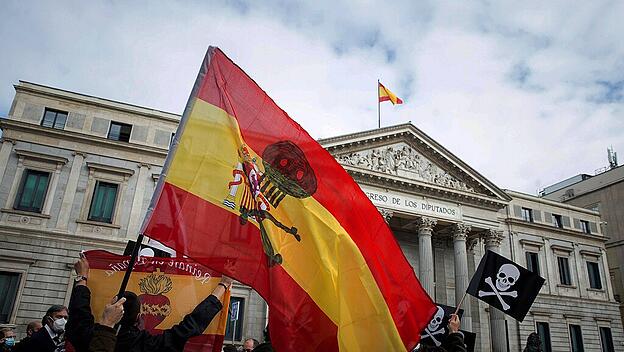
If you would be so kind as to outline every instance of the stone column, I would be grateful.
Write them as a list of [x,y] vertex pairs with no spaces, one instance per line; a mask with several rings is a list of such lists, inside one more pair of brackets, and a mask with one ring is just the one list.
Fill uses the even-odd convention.
[[[493,352],[506,352],[507,350],[506,330],[504,313],[490,305],[489,310],[489,317],[491,333],[492,349]],[[490,229],[486,231],[485,237],[486,249],[500,254],[500,246],[504,237],[502,231]]]
[[147,164],[142,163],[138,164],[139,170],[136,183],[135,191],[133,197],[132,207],[130,213],[130,217],[126,237],[133,238],[137,236],[144,217],[144,209],[142,209],[147,178],[147,173],[151,166]]
[[432,231],[437,222],[435,219],[425,217],[421,217],[418,222],[419,254],[419,279],[421,284],[430,297],[435,300],[434,277],[433,248],[432,245]]
[[74,157],[62,201],[56,226],[58,229],[67,230],[68,228],[70,217],[76,192],[81,170],[84,162],[85,154],[80,152],[74,152]]
[[11,153],[15,144],[15,141],[7,138],[0,139],[2,143],[0,149],[0,171],[0,183],[1,185],[4,174],[8,168],[8,162]]
[[[463,297],[468,287],[469,281],[468,267],[467,248],[466,243],[467,235],[470,231],[471,227],[462,223],[454,224],[452,236],[454,245],[455,281],[455,304],[458,305]],[[470,298],[467,296],[462,305],[464,312],[461,323],[463,330],[472,331],[472,322]]]

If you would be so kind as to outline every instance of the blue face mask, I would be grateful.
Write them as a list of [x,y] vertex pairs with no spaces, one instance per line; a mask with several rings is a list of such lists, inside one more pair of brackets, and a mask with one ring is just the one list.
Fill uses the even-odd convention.
[[15,344],[15,338],[13,337],[9,337],[11,338],[5,338],[4,344],[8,347],[13,347]]

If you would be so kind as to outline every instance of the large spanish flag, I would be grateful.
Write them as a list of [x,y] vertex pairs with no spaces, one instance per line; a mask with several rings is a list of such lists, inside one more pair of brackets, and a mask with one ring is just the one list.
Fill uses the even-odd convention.
[[[176,325],[211,293],[220,281],[221,275],[187,258],[166,258],[140,257],[134,266],[128,283],[127,290],[137,293],[141,306],[139,321],[141,329],[157,334]],[[94,317],[99,320],[106,305],[117,293],[129,262],[129,256],[122,256],[101,250],[85,251],[90,267],[88,286],[91,291],[91,305]],[[185,345],[184,352],[220,352],[223,344],[226,327],[230,295],[227,291],[222,300],[224,308],[216,315],[203,333],[190,339]]]
[[329,153],[295,122],[246,74],[217,48],[209,47],[177,132],[143,227],[143,233],[210,267],[254,288],[269,304],[269,328],[276,351],[308,350],[313,351],[410,351],[418,342],[420,332],[433,314],[436,307],[420,285],[391,232],[379,213],[354,181]]

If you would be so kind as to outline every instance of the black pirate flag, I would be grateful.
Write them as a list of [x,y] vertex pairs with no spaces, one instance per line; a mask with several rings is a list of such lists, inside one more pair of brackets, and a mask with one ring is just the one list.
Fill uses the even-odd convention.
[[467,289],[467,293],[495,307],[519,321],[522,322],[545,281],[542,277],[524,268],[510,260],[498,254],[488,250],[482,259]]
[[[448,324],[450,317],[455,311],[456,308],[441,304],[437,304],[437,309],[434,314],[429,323],[421,333],[421,339],[420,344],[430,346],[440,347],[443,343],[449,333]],[[461,319],[464,310],[460,309],[457,313],[461,321]]]

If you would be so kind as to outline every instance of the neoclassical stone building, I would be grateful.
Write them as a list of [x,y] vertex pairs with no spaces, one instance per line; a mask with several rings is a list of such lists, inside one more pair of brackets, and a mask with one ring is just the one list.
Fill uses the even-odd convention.
[[[608,351],[611,342],[616,350],[624,348],[624,338],[618,307],[613,298],[604,249],[605,236],[598,227],[599,213],[510,191],[503,191],[410,123],[326,139],[319,141],[349,172],[384,216],[425,289],[439,303],[454,305],[460,300],[474,271],[486,249],[496,251],[546,278],[546,283],[525,321],[518,323],[473,298],[466,298],[463,328],[477,332],[477,351],[521,351],[530,332],[539,330],[553,351],[567,351],[581,339],[586,351]],[[180,119],[177,115],[25,82],[15,85],[16,95],[7,119],[0,120],[3,133],[0,151],[0,291],[0,323],[15,326],[23,334],[25,322],[40,318],[49,305],[67,302],[72,284],[70,266],[79,250],[97,248],[120,252],[128,239],[134,239],[163,164],[171,138]],[[232,294],[241,304],[241,314],[236,329],[231,325],[227,339],[260,338],[266,322],[267,307],[254,290],[237,285]],[[584,223],[588,232],[570,225]]]

